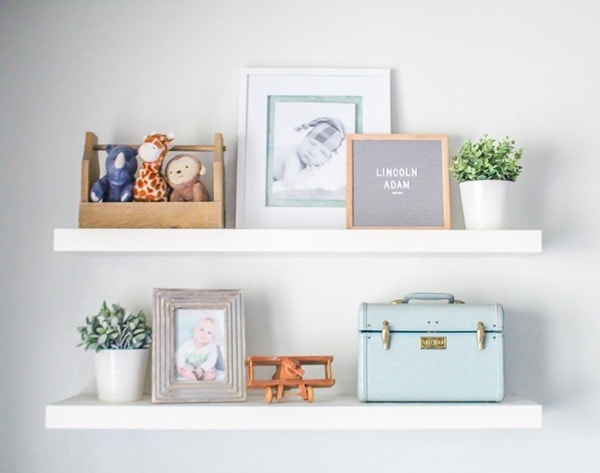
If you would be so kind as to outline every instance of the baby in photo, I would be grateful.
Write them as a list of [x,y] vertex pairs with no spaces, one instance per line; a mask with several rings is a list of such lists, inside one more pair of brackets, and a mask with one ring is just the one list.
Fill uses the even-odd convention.
[[212,317],[202,317],[192,329],[193,338],[182,343],[176,353],[176,360],[177,374],[180,379],[200,381],[214,381],[217,377],[217,364],[219,357],[219,349],[215,342],[218,334],[218,324]]
[[343,169],[328,164],[335,158],[343,162],[345,156],[339,156],[339,150],[345,139],[345,128],[342,122],[336,118],[326,117],[319,117],[295,128],[296,131],[309,130],[296,147],[289,152],[275,158],[273,168],[274,192],[285,189],[319,189],[332,191],[344,186],[346,177]]

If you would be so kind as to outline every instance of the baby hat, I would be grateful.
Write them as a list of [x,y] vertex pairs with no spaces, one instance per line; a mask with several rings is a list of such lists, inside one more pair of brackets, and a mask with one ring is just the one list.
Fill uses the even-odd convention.
[[296,131],[312,128],[306,136],[312,138],[326,146],[329,150],[334,151],[340,146],[344,139],[345,135],[345,131],[343,123],[339,120],[335,118],[325,117],[321,117],[315,119],[296,128]]

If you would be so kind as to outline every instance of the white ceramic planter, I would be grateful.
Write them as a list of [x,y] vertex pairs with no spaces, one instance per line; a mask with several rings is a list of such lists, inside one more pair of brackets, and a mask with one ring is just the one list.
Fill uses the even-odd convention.
[[459,184],[462,206],[466,230],[494,230],[507,229],[509,226],[510,206],[514,182],[510,181],[490,180],[483,180],[479,181],[467,181]]
[[130,402],[142,399],[149,349],[127,350],[114,350],[110,349],[100,351],[95,354],[95,366],[98,396],[99,401],[116,402]]

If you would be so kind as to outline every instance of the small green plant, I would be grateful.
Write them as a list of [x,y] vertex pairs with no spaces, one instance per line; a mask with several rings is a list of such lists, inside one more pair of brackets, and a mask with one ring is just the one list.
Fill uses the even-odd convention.
[[151,329],[147,324],[146,317],[141,310],[136,316],[126,312],[125,308],[113,303],[110,309],[104,301],[98,314],[90,317],[86,317],[86,325],[77,328],[82,340],[77,346],[83,346],[85,350],[93,350],[98,351],[107,349],[138,349],[147,348],[151,342]]
[[479,180],[493,180],[516,181],[522,169],[520,162],[523,153],[522,149],[514,150],[515,142],[507,137],[501,141],[497,141],[485,134],[475,143],[468,139],[453,158],[449,168],[450,172],[459,182]]

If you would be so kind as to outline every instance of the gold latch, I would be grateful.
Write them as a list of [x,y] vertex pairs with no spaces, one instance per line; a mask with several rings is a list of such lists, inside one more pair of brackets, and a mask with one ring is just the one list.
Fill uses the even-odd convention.
[[420,337],[420,350],[445,350],[447,347],[447,341],[446,337]]
[[386,319],[383,323],[382,334],[383,349],[385,350],[389,350],[390,342],[390,332],[389,323]]
[[479,350],[483,350],[484,348],[485,332],[485,328],[483,322],[479,321],[477,325],[477,341]]

